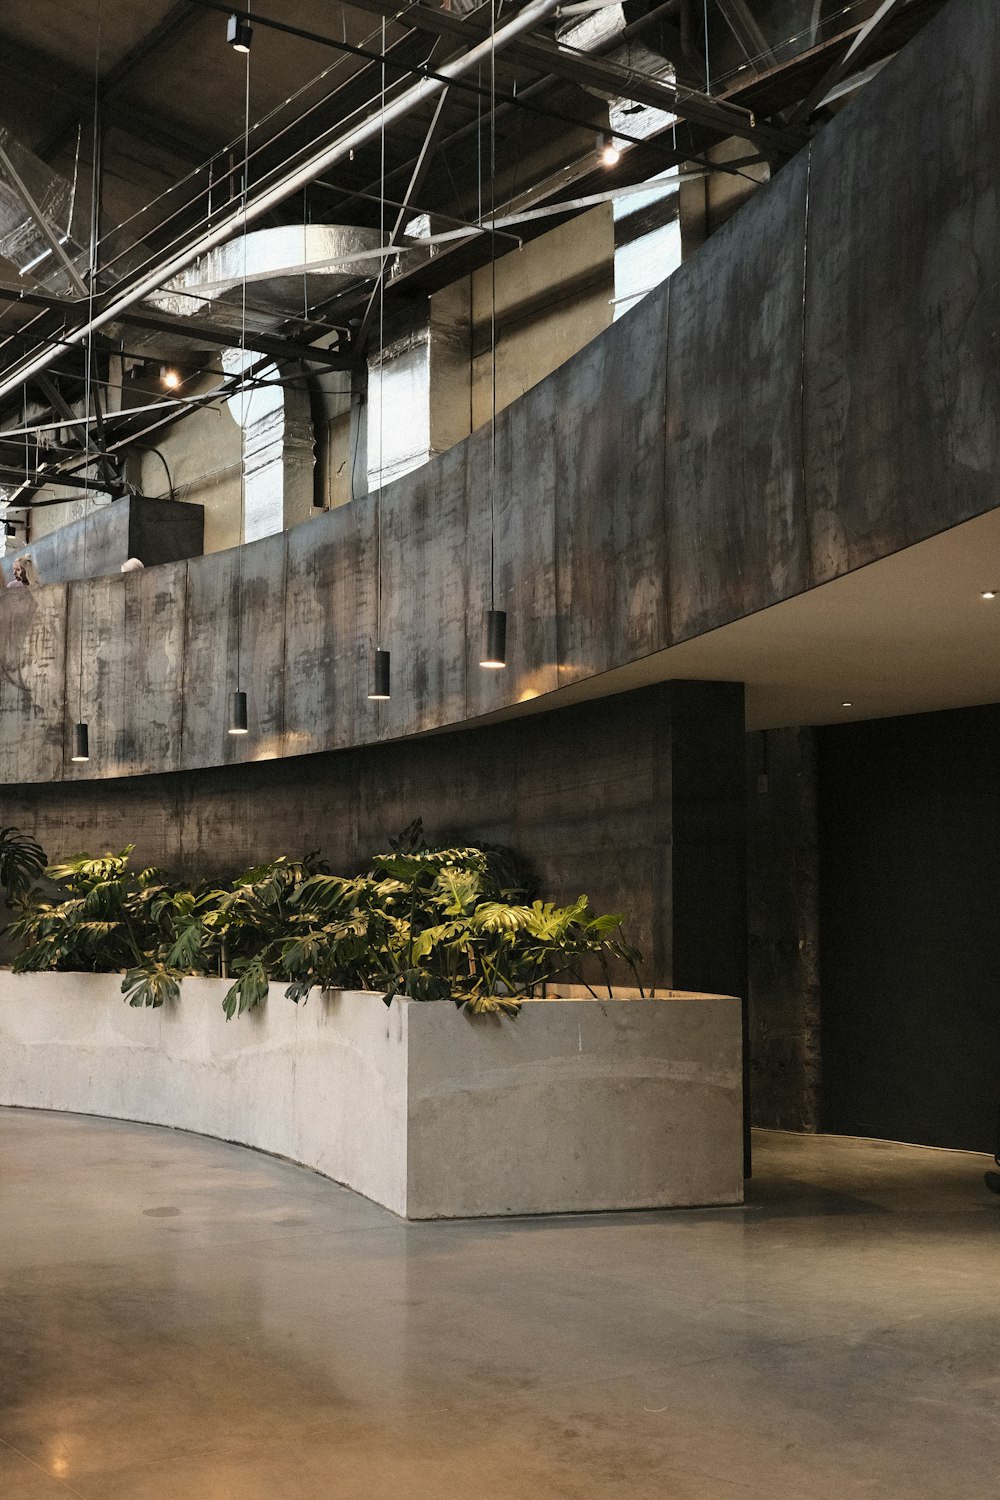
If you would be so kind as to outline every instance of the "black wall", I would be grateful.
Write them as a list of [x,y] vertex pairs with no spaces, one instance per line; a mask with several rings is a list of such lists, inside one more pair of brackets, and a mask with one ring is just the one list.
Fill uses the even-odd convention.
[[823,1130],[976,1150],[994,1150],[1000,1083],[1000,705],[823,729],[818,735]]
[[567,902],[586,892],[595,910],[628,912],[627,937],[645,953],[645,977],[659,985],[746,995],[745,829],[743,688],[735,684],[676,682],[482,728],[363,748],[215,769],[86,783],[2,787],[3,822],[33,833],[52,858],[136,845],[136,861],[163,865],[188,877],[235,872],[251,863],[320,848],[338,871],[358,868],[418,814],[430,836],[463,842],[484,839],[514,847],[532,862],[547,898]]

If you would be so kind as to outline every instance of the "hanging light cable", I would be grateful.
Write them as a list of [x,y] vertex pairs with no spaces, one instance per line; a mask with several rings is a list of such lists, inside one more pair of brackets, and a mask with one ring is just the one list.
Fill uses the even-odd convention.
[[[89,256],[88,321],[90,325],[87,338],[84,389],[84,452],[89,457],[91,450],[91,408],[93,396],[94,333],[92,328],[100,233],[100,133],[100,111],[99,96],[101,41],[101,0],[98,0],[96,18],[92,152],[91,216]],[[80,597],[79,627],[78,719],[74,726],[72,762],[88,762],[90,758],[89,727],[83,711],[83,675],[89,517],[88,500],[85,492],[83,503],[83,576],[78,585]]]
[[239,533],[237,542],[238,580],[236,599],[236,687],[232,695],[228,732],[231,737],[248,735],[248,693],[241,685],[242,659],[242,581],[246,499],[246,436],[248,383],[246,377],[246,344],[248,251],[247,242],[247,215],[249,159],[250,83],[250,53],[248,44],[242,51],[245,57],[244,113],[244,155],[242,181],[243,241],[243,272],[241,288],[241,348],[240,475]]
[[490,515],[490,570],[489,607],[484,613],[483,642],[480,664],[482,668],[503,669],[506,665],[506,611],[496,609],[495,587],[496,571],[495,546],[495,514],[497,463],[497,382],[496,327],[496,159],[495,122],[496,86],[495,34],[496,28],[496,0],[491,0],[490,65],[490,181],[491,309],[490,326],[492,407],[491,412],[491,467],[489,493]]
[[[382,646],[382,494],[384,474],[384,302],[385,264],[384,260],[380,266],[378,287],[379,291],[379,457],[378,486],[375,503],[376,539],[376,634],[368,697],[370,701],[387,701],[391,695],[390,680],[390,652]],[[380,247],[385,246],[385,133],[386,77],[385,57],[386,43],[386,24],[383,18],[382,33],[380,163]]]

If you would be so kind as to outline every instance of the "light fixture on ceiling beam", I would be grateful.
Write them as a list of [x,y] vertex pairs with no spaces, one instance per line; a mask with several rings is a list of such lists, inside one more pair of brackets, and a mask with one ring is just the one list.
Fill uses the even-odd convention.
[[231,14],[228,20],[227,27],[227,41],[234,50],[241,53],[249,53],[252,45],[253,29],[248,20],[244,17],[237,14]]
[[162,387],[169,391],[174,391],[179,389],[182,384],[182,377],[179,371],[175,368],[171,366],[162,366],[160,374],[160,379]]
[[986,590],[981,593],[981,598],[986,601],[993,601],[997,596],[996,591],[992,590]]
[[620,161],[621,153],[615,142],[614,136],[608,132],[599,132],[597,136],[597,148],[600,161],[604,166],[611,167],[615,165]]

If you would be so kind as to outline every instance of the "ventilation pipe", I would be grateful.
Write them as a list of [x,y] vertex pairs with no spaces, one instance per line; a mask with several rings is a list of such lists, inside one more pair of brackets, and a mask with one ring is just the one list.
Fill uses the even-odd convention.
[[144,276],[139,275],[128,288],[112,294],[100,312],[66,335],[61,343],[39,351],[14,367],[0,384],[0,400],[63,356],[67,344],[85,345],[92,332],[106,325],[155,292],[199,258],[229,240],[295,194],[363,144],[378,138],[384,128],[410,113],[445,89],[451,80],[473,71],[516,37],[537,27],[555,11],[559,0],[534,0],[487,38],[458,57],[441,65],[436,78],[427,78],[399,93],[379,110],[317,150],[270,185],[250,194],[246,201],[197,235],[185,248],[163,260]]

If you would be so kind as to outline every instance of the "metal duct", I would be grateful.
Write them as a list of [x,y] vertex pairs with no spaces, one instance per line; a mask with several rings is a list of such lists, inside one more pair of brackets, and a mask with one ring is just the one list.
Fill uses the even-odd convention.
[[[75,180],[71,184],[0,126],[0,254],[16,267],[20,275],[56,294],[77,297],[88,294],[86,276],[89,271],[89,226],[77,209]],[[131,236],[118,229],[102,236],[102,258],[114,262],[114,271],[101,274],[105,284],[116,282],[142,261],[142,250]]]
[[559,0],[529,0],[528,4],[488,38],[442,65],[434,78],[428,78],[398,93],[381,109],[318,148],[303,162],[290,168],[272,184],[249,195],[241,206],[223,214],[215,224],[205,228],[196,239],[164,260],[126,290],[112,297],[104,309],[67,334],[63,344],[32,353],[0,380],[0,399],[52,364],[69,344],[85,344],[93,331],[112,322],[124,312],[159,290],[193,263],[300,190],[363,143],[377,138],[385,127],[407,115],[448,86],[449,81],[474,70],[508,42],[540,25],[556,8]]
[[367,480],[371,491],[419,467],[467,436],[471,428],[471,367],[469,287],[465,280],[442,290],[422,304],[409,330],[388,340],[382,350],[372,354],[368,363]]
[[348,225],[319,225],[309,224],[255,230],[213,250],[147,299],[149,305],[174,318],[191,318],[203,323],[232,327],[243,315],[243,283],[249,287],[246,326],[248,331],[271,332],[292,314],[302,313],[344,288],[376,277],[380,264],[380,231]]
[[16,140],[6,128],[0,126],[0,254],[23,275],[30,274],[35,281],[60,294],[75,294],[79,288],[53,248],[53,239],[79,274],[86,267],[86,254],[72,236],[75,194],[71,183],[55,172]]
[[[243,431],[243,542],[277,533],[310,517],[313,503],[314,429],[308,394],[302,387],[274,383],[239,392],[226,401],[231,414]],[[237,376],[258,358],[250,350],[226,349],[221,359],[228,375]],[[277,379],[278,370],[273,365],[264,371],[264,379]]]

